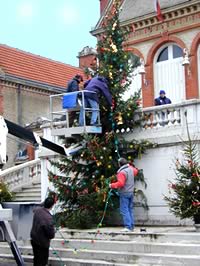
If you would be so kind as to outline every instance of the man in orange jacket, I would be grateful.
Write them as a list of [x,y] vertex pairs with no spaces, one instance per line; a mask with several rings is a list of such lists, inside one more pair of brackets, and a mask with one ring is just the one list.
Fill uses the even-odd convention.
[[133,230],[134,230],[134,215],[133,211],[134,191],[134,178],[138,173],[138,169],[129,164],[125,158],[120,158],[118,161],[120,167],[118,171],[117,172],[117,181],[113,183],[109,184],[109,187],[113,189],[118,189],[120,201],[120,212],[123,218],[124,227],[123,232],[129,232]]

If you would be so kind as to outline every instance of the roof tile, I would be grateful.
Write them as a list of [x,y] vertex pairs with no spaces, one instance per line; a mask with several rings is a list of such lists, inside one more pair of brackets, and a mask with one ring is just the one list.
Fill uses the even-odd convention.
[[58,87],[65,88],[68,81],[77,74],[83,74],[83,70],[77,67],[76,67],[56,61],[37,55],[30,53],[14,48],[10,47],[6,45],[0,44],[0,68],[7,74],[21,78],[27,79],[28,80],[35,81],[51,85]]

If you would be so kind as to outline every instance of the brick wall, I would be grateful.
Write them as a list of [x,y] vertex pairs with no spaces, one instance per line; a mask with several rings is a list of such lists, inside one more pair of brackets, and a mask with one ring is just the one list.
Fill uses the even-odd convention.
[[100,13],[101,15],[104,10],[109,1],[110,0],[100,0]]

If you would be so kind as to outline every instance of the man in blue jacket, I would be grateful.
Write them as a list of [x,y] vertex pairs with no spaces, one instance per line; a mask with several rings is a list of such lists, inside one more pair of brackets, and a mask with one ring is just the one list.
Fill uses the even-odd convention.
[[160,94],[159,92],[160,96],[159,97],[155,99],[155,105],[157,106],[158,105],[171,104],[171,100],[165,96],[166,94],[164,90],[160,90]]
[[[97,120],[99,109],[99,95],[103,95],[110,106],[112,105],[112,97],[109,90],[108,86],[108,82],[106,78],[102,76],[97,76],[88,81],[84,84],[84,90],[86,90],[86,92],[84,94],[85,103],[85,107],[86,107],[90,106],[93,110],[92,109],[92,114],[91,118],[90,125],[97,125]],[[84,125],[83,106],[80,111],[79,120],[79,125],[82,126]]]

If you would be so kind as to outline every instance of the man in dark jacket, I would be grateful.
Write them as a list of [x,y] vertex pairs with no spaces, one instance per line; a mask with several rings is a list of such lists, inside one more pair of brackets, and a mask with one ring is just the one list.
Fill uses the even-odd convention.
[[[93,109],[92,112],[91,120],[90,124],[93,125],[97,124],[97,120],[99,105],[99,95],[103,95],[110,106],[112,105],[112,97],[109,90],[108,86],[108,82],[107,79],[101,76],[97,76],[88,81],[84,84],[84,89],[87,91],[84,93],[85,103],[85,107],[91,106],[90,107]],[[81,108],[79,118],[79,125],[83,127],[84,121],[83,108]]]
[[33,222],[31,232],[31,243],[33,251],[34,259],[34,266],[44,266],[48,264],[49,250],[50,244],[50,240],[54,238],[55,236],[55,230],[53,224],[53,219],[51,213],[50,215],[50,210],[51,210],[54,204],[54,199],[51,197],[49,197],[45,199],[43,207],[39,207],[35,209],[33,218]]
[[[73,79],[68,82],[66,91],[67,93],[79,91],[80,88],[79,87],[80,83],[83,82],[83,78],[80,74],[76,74],[78,75],[75,75]],[[76,112],[72,111],[68,113],[69,117],[69,126],[71,127],[73,125],[74,121],[76,118]],[[66,120],[66,116],[65,115],[60,119],[62,120]],[[75,98],[78,96],[76,95],[71,95],[69,96]],[[78,99],[74,99],[75,101]]]
[[109,184],[109,187],[113,189],[118,189],[120,201],[120,212],[123,218],[124,227],[121,231],[125,232],[129,232],[133,230],[134,228],[134,216],[133,211],[134,191],[134,178],[138,173],[138,169],[129,164],[125,158],[120,158],[118,161],[120,167],[117,173],[117,181],[113,183]]
[[83,82],[83,77],[81,75],[77,74],[73,79],[68,82],[66,92],[72,92],[79,91],[79,86],[80,82]]
[[166,97],[166,94],[164,90],[160,90],[160,94],[159,92],[160,96],[159,97],[155,99],[155,105],[157,106],[158,105],[171,104],[171,100],[170,99]]

